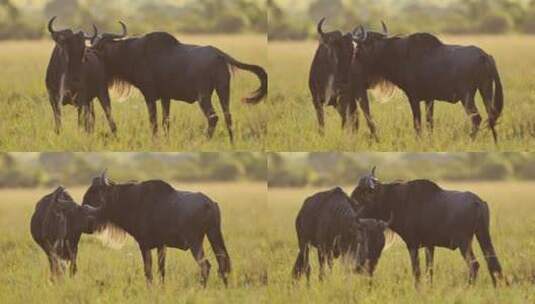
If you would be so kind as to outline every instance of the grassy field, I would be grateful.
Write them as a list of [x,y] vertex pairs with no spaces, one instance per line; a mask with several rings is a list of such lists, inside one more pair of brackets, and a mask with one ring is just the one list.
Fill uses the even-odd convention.
[[[231,82],[231,111],[233,115],[235,135],[235,147],[230,145],[218,99],[214,94],[213,105],[221,118],[213,139],[208,141],[205,135],[207,123],[197,103],[192,105],[182,102],[175,101],[171,103],[171,128],[169,137],[161,136],[153,140],[149,125],[147,111],[144,100],[137,89],[133,89],[130,97],[122,98],[112,93],[112,104],[113,114],[118,126],[118,138],[111,136],[98,100],[94,100],[97,114],[95,134],[89,135],[78,128],[76,111],[72,106],[63,107],[63,132],[58,136],[53,131],[53,118],[44,81],[45,72],[53,45],[51,40],[24,42],[0,42],[0,102],[2,106],[0,113],[0,151],[99,151],[103,150],[124,151],[136,150],[143,151],[182,151],[263,150],[267,130],[267,107],[264,102],[255,106],[244,105],[239,100],[260,86],[256,76],[244,71],[236,72]],[[216,46],[243,62],[258,64],[265,67],[267,63],[267,48],[265,35],[240,35],[194,36],[175,35],[179,40],[189,43]],[[161,122],[161,109],[158,102],[158,115]]]
[[[359,133],[355,135],[340,130],[340,118],[334,108],[330,107],[326,111],[326,134],[323,138],[318,132],[318,125],[308,86],[308,75],[313,55],[317,46],[317,41],[297,42],[269,42],[268,49],[270,84],[269,130],[267,144],[268,150],[279,151],[438,151],[533,151],[535,146],[535,70],[531,69],[535,61],[535,37],[523,36],[464,36],[462,37],[440,37],[444,42],[479,46],[495,57],[504,87],[505,105],[498,129],[501,140],[499,147],[494,145],[490,132],[485,128],[474,142],[469,139],[470,124],[461,104],[435,103],[435,133],[431,135],[425,131],[421,139],[416,138],[412,125],[412,117],[407,99],[399,90],[389,97],[378,95],[372,97],[371,110],[379,130],[380,143],[376,143],[370,140],[368,130],[362,115]],[[485,121],[487,117],[479,94],[476,101]]]
[[[291,272],[298,250],[294,223],[295,217],[305,198],[320,189],[309,188],[295,189],[270,188],[268,201],[272,217],[278,221],[270,226],[269,277],[268,296],[271,302],[280,303],[463,303],[535,303],[535,269],[535,241],[533,237],[535,230],[535,206],[533,202],[533,183],[502,182],[498,183],[444,184],[444,188],[474,191],[490,204],[491,214],[491,236],[506,275],[512,283],[510,287],[494,289],[489,276],[478,244],[474,244],[475,253],[481,265],[478,281],[474,287],[467,286],[468,270],[459,252],[441,248],[435,250],[435,273],[433,285],[423,281],[419,291],[414,288],[408,253],[402,241],[397,241],[382,255],[371,286],[366,278],[346,273],[340,262],[336,262],[332,273],[328,273],[325,282],[319,283],[316,249],[311,250],[311,282],[308,288],[305,279],[295,286],[292,285]],[[420,253],[421,261],[423,268],[423,252]],[[345,187],[346,191],[352,191],[352,187]]]
[[[136,243],[130,237],[121,249],[108,248],[93,236],[84,235],[79,245],[79,271],[75,278],[65,278],[62,283],[54,284],[49,282],[49,271],[46,256],[31,238],[29,230],[30,220],[36,201],[52,189],[18,190],[0,190],[0,263],[2,270],[0,274],[0,291],[3,303],[175,303],[266,302],[267,264],[270,249],[266,233],[269,217],[263,216],[267,213],[266,186],[262,183],[244,183],[188,184],[176,184],[177,188],[204,192],[219,202],[222,212],[222,228],[228,250],[232,260],[233,271],[230,278],[228,290],[217,276],[217,263],[208,243],[204,242],[207,256],[213,266],[207,288],[203,289],[199,282],[199,270],[190,253],[170,248],[167,253],[166,284],[162,286],[158,283],[151,288],[147,288],[143,273],[141,256]],[[77,200],[81,200],[85,188],[68,189]],[[156,265],[152,267],[156,278]]]

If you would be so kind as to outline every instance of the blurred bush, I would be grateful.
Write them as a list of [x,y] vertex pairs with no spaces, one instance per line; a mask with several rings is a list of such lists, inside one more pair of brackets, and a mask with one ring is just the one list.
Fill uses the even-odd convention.
[[339,29],[346,32],[361,24],[371,29],[380,29],[380,21],[384,20],[388,25],[391,33],[400,34],[405,34],[424,31],[434,33],[467,34],[481,33],[490,34],[500,34],[512,31],[527,33],[535,33],[535,1],[519,0],[452,0],[448,1],[438,0],[311,0],[307,1],[283,0],[268,0],[269,23],[269,35],[271,40],[282,39],[301,39],[314,37],[316,23],[323,17],[327,17],[327,27]]
[[379,178],[386,181],[407,180],[425,178],[435,180],[460,181],[494,181],[514,179],[519,180],[535,180],[535,153],[331,153],[307,153],[303,154],[281,153],[270,153],[268,160],[268,184],[273,187],[323,186],[356,184],[360,176],[368,173],[373,166],[377,166],[377,174]]
[[95,24],[101,29],[107,31],[119,30],[117,21],[122,20],[127,24],[130,33],[139,34],[157,30],[170,32],[195,33],[216,33],[267,32],[267,26],[266,5],[264,0],[184,0],[180,1],[122,0],[50,0],[34,3],[30,6],[16,0],[0,0],[0,39],[37,39],[46,35],[46,22],[53,16],[58,16],[58,27],[66,27],[74,29],[91,29],[91,24]]
[[265,181],[267,164],[263,153],[244,152],[228,153],[89,153],[58,152],[45,152],[41,153],[0,153],[0,188],[50,186],[61,184],[67,186],[89,184],[93,177],[97,176],[107,167],[110,177],[118,181],[161,179],[168,181],[194,182],[251,180],[252,181]]

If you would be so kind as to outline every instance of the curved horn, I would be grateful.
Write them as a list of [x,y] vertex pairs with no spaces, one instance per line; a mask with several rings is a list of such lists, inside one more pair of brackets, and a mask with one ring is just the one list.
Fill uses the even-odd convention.
[[108,185],[107,170],[107,168],[103,170],[100,176],[100,181],[101,185]]
[[103,34],[108,38],[115,39],[120,39],[126,37],[127,33],[127,28],[125,24],[121,21],[118,21],[122,28],[122,31],[124,31],[120,34],[107,33]]
[[56,34],[54,33],[58,32],[53,29],[53,23],[57,17],[58,16],[55,16],[51,18],[48,23],[48,31],[52,34]]
[[92,41],[97,37],[98,33],[98,29],[94,23],[93,26],[93,35],[91,36],[86,35],[84,31],[84,39]]
[[388,36],[388,29],[385,23],[383,22],[385,21],[381,21],[382,26],[384,35],[387,36]]
[[371,171],[371,174],[374,178],[375,176],[376,166],[374,166]]
[[322,29],[323,23],[324,23],[326,19],[324,16],[319,22],[317,26],[317,31],[322,37],[324,34],[324,33]]

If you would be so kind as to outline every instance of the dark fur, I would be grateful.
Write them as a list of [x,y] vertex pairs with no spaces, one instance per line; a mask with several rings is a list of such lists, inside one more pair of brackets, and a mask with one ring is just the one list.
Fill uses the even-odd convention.
[[411,256],[413,273],[418,284],[420,276],[418,249],[423,247],[427,249],[427,270],[432,277],[433,255],[434,247],[441,247],[448,248],[453,250],[459,248],[463,257],[469,266],[471,284],[475,281],[479,265],[472,250],[471,242],[475,234],[478,240],[487,262],[492,281],[496,286],[496,276],[502,278],[502,270],[491,241],[489,229],[489,209],[487,203],[474,193],[444,190],[434,183],[428,180],[415,180],[404,183],[380,183],[372,174],[361,178],[351,197],[359,202],[362,209],[363,216],[379,219],[385,219],[392,213],[394,221],[389,227],[404,240]]
[[50,264],[51,273],[53,277],[60,275],[63,271],[60,261],[63,260],[70,262],[70,274],[73,275],[77,272],[77,266],[76,262],[78,243],[82,233],[92,233],[94,226],[94,218],[90,215],[89,210],[75,203],[73,199],[62,187],[58,187],[54,192],[43,197],[36,205],[34,213],[31,219],[31,233],[33,238],[46,254]]
[[384,223],[371,219],[360,219],[352,206],[352,202],[342,189],[338,187],[333,189],[317,193],[307,198],[299,212],[295,222],[299,246],[299,252],[293,270],[293,275],[296,280],[305,272],[308,281],[310,276],[309,251],[309,244],[317,248],[320,268],[319,277],[323,279],[325,260],[332,269],[333,258],[337,258],[341,255],[347,255],[354,260],[354,270],[361,272],[367,263],[370,267],[368,269],[370,275],[372,274],[385,242],[383,232],[385,228]]
[[[323,19],[318,25],[318,33],[320,36],[320,41],[312,62],[309,75],[309,86],[321,133],[323,133],[324,125],[324,114],[323,107],[327,104],[336,108],[341,117],[342,125],[343,129],[346,125],[348,117],[351,123],[352,129],[356,131],[358,128],[358,118],[357,101],[358,99],[372,134],[376,138],[376,129],[369,110],[369,102],[366,90],[367,85],[363,75],[356,65],[352,66],[355,50],[351,34],[343,34],[339,31],[325,32],[320,32]],[[331,96],[327,96],[330,89]],[[331,84],[329,83],[331,78],[333,79]]]
[[[76,93],[73,89],[73,85],[69,81],[75,79],[67,73],[78,74],[81,68],[82,59],[85,49],[85,40],[82,32],[74,33],[69,29],[65,29],[52,34],[55,44],[46,72],[45,82],[49,97],[49,99],[53,112],[55,124],[55,132],[59,133],[61,129],[61,106],[68,104],[76,105],[73,97]],[[65,73],[63,84],[64,92],[63,96],[60,96],[60,88],[62,84],[61,77]]]
[[102,225],[109,222],[124,230],[137,241],[143,258],[145,275],[148,282],[152,282],[152,263],[151,250],[157,248],[159,271],[163,282],[165,275],[165,254],[166,246],[190,251],[201,268],[202,284],[206,286],[211,265],[204,256],[203,243],[204,237],[207,236],[219,265],[219,274],[225,284],[231,269],[230,259],[226,249],[221,230],[221,216],[218,204],[202,193],[196,193],[175,190],[172,186],[160,180],[152,180],[138,183],[116,184],[107,181],[106,177],[99,177],[94,179],[92,184],[84,195],[83,204],[89,204],[99,208],[99,214],[97,218]]
[[494,58],[476,46],[463,46],[443,44],[439,39],[429,33],[417,33],[404,37],[391,37],[371,35],[366,38],[357,39],[359,55],[356,59],[362,63],[367,78],[383,78],[399,87],[407,95],[413,115],[414,127],[419,135],[421,128],[420,101],[426,101],[426,118],[429,129],[433,128],[433,104],[434,100],[444,101],[454,103],[461,101],[472,122],[472,139],[477,135],[481,121],[474,99],[478,89],[482,97],[489,117],[488,122],[496,143],[498,139],[495,126],[503,108],[503,89]]
[[96,41],[93,47],[102,54],[108,73],[108,79],[118,79],[127,82],[140,90],[144,96],[148,109],[149,117],[153,133],[157,134],[156,102],[159,98],[162,102],[163,116],[162,124],[165,131],[169,129],[170,99],[180,100],[190,103],[198,102],[208,122],[207,132],[209,137],[213,135],[218,119],[212,106],[211,97],[214,89],[218,95],[224,114],[225,120],[231,141],[233,141],[232,122],[229,106],[230,98],[230,76],[229,66],[234,67],[254,73],[260,80],[260,88],[248,97],[242,99],[247,103],[256,104],[267,95],[267,73],[259,66],[242,63],[216,48],[211,46],[200,46],[181,43],[168,33],[162,32],[153,32],[140,37],[120,40],[104,37]]

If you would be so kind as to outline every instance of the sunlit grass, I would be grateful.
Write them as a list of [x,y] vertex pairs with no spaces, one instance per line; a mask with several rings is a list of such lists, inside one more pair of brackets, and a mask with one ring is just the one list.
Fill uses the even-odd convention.
[[[270,242],[269,267],[270,283],[268,289],[268,295],[272,302],[283,303],[326,303],[330,302],[357,303],[533,303],[535,299],[533,291],[535,280],[535,262],[533,258],[535,250],[535,206],[532,199],[534,183],[499,182],[501,183],[474,183],[440,184],[448,189],[467,190],[473,191],[489,202],[491,214],[491,235],[505,274],[512,283],[510,287],[493,288],[479,245],[474,241],[474,248],[476,256],[481,265],[478,280],[472,288],[467,285],[468,273],[466,265],[458,250],[454,251],[438,247],[435,252],[435,273],[433,285],[423,281],[419,290],[414,289],[409,256],[403,242],[399,240],[387,250],[383,254],[371,284],[367,278],[347,273],[340,262],[336,262],[332,273],[328,274],[324,282],[318,281],[318,267],[316,250],[312,248],[310,257],[312,270],[310,287],[307,287],[305,278],[297,286],[292,285],[291,272],[298,250],[294,221],[300,207],[306,197],[322,189],[314,188],[286,189],[270,188],[268,201],[273,221],[269,233]],[[424,269],[424,253],[420,252],[421,268]],[[345,191],[351,191],[354,186],[346,186]]]
[[[225,288],[217,274],[217,263],[207,240],[204,247],[212,267],[207,289],[203,289],[199,282],[199,269],[190,252],[169,248],[167,252],[166,283],[163,287],[159,283],[148,289],[144,278],[141,256],[136,243],[130,237],[121,249],[108,248],[93,236],[84,235],[79,245],[79,271],[74,279],[65,278],[62,283],[54,284],[49,282],[49,271],[46,256],[31,238],[29,225],[36,201],[53,189],[17,190],[0,190],[0,264],[2,268],[0,275],[0,291],[3,303],[58,303],[62,302],[79,303],[141,303],[152,302],[181,303],[201,302],[208,303],[265,301],[267,278],[267,260],[264,255],[269,251],[266,234],[268,219],[262,215],[267,214],[266,187],[264,183],[237,183],[177,184],[175,188],[203,192],[219,203],[222,214],[222,230],[232,263],[233,271],[230,278],[229,289]],[[67,189],[79,202],[86,188]],[[157,279],[157,266],[154,261],[153,272]]]
[[[76,110],[70,106],[63,107],[63,131],[58,137],[53,131],[53,118],[44,81],[46,69],[53,45],[51,41],[26,41],[0,42],[0,102],[3,108],[0,112],[0,151],[48,151],[52,150],[89,151],[111,150],[116,151],[138,150],[147,151],[181,151],[262,150],[267,132],[267,106],[264,101],[257,105],[252,106],[241,103],[240,99],[259,87],[258,78],[249,72],[236,70],[231,82],[231,106],[236,140],[234,148],[230,143],[217,96],[213,96],[213,105],[221,119],[213,139],[209,141],[205,135],[207,124],[198,104],[189,104],[178,101],[171,102],[171,128],[169,137],[165,137],[161,131],[159,138],[153,138],[149,126],[147,111],[143,97],[135,88],[128,98],[120,98],[112,93],[112,112],[118,126],[118,134],[117,138],[110,135],[109,129],[98,100],[95,99],[96,117],[96,130],[94,134],[88,135],[78,128]],[[216,46],[241,61],[267,67],[267,43],[264,35],[220,35],[186,36],[177,34],[176,37],[183,42]],[[161,109],[158,101],[159,125],[161,121]]]
[[[469,139],[470,123],[461,104],[435,102],[435,130],[433,135],[425,131],[421,139],[416,137],[412,125],[412,117],[407,99],[401,91],[397,91],[390,99],[380,95],[372,97],[371,110],[379,130],[380,143],[376,143],[369,138],[369,132],[361,113],[359,134],[355,135],[340,130],[340,117],[333,107],[326,108],[326,133],[323,137],[318,134],[318,125],[308,86],[308,76],[311,62],[317,45],[316,41],[296,42],[270,42],[268,48],[270,84],[268,149],[275,151],[369,151],[491,151],[495,150],[510,151],[532,151],[535,146],[535,71],[531,68],[535,60],[535,38],[528,36],[465,36],[461,37],[440,37],[444,42],[467,45],[473,44],[479,46],[495,57],[504,87],[505,103],[504,111],[499,122],[498,131],[501,139],[499,147],[494,145],[491,134],[487,128],[482,129],[477,140],[473,141]],[[478,94],[477,103],[484,120],[488,117]]]

